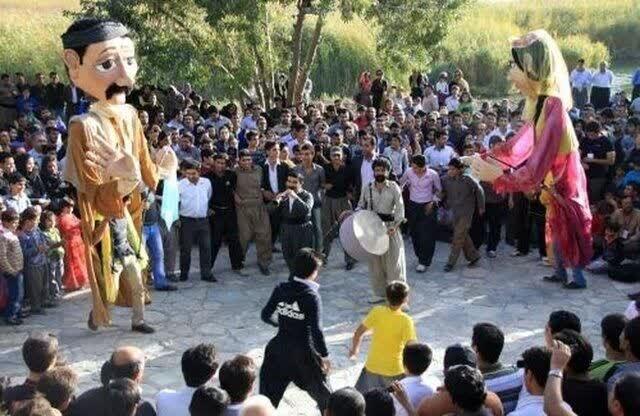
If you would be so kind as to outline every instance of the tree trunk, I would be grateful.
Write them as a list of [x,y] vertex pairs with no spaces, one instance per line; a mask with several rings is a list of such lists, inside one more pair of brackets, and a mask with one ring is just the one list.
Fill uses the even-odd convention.
[[272,101],[272,96],[267,80],[267,76],[265,68],[264,61],[255,43],[254,42],[252,46],[256,61],[256,72],[257,80],[256,85],[259,86],[260,95],[262,103],[262,106],[266,109],[270,108]]
[[294,25],[294,29],[292,37],[291,52],[291,63],[288,80],[289,87],[287,93],[287,105],[293,105],[293,100],[295,96],[295,88],[299,76],[302,51],[302,35],[306,14],[306,10],[303,5],[301,0],[298,0],[297,9],[297,16]]
[[273,55],[270,23],[269,8],[265,6],[265,24],[266,42],[268,62],[267,63],[268,66],[266,70],[267,72],[265,75],[265,80],[267,84],[267,89],[266,89],[269,102],[273,104],[273,99],[275,96],[275,83],[274,68]]
[[320,13],[317,18],[316,24],[314,30],[306,57],[298,78],[294,92],[294,99],[296,104],[302,101],[302,95],[306,81],[310,74],[311,69],[317,55],[317,51],[321,40],[322,30],[324,25],[325,19],[324,13]]

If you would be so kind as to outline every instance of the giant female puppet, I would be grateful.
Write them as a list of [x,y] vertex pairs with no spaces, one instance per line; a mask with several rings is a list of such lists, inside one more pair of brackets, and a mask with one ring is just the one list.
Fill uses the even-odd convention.
[[[93,307],[87,324],[92,329],[110,324],[109,305],[115,302],[121,278],[125,280],[133,310],[132,329],[141,332],[153,332],[152,328],[144,323],[144,292],[139,261],[142,203],[139,189],[142,182],[151,189],[155,188],[160,177],[175,176],[177,161],[171,149],[163,149],[157,156],[158,166],[152,161],[136,110],[125,103],[126,94],[133,86],[138,67],[133,42],[126,27],[117,22],[94,19],[84,19],[74,22],[62,36],[64,51],[63,57],[71,82],[92,98],[93,102],[87,114],[70,119],[65,178],[77,190],[77,207],[80,213],[82,234],[85,245],[87,266],[92,294]],[[114,260],[122,247],[124,251],[118,264]]]
[[[548,201],[547,226],[556,254],[556,274],[552,280],[564,281],[566,288],[583,288],[586,284],[580,270],[590,261],[592,255],[591,218],[586,188],[586,178],[581,162],[577,139],[568,114],[572,104],[567,68],[557,44],[545,30],[537,30],[513,41],[511,50],[514,63],[508,76],[524,96],[526,100],[523,116],[527,122],[511,140],[487,154],[483,159],[476,157],[471,160],[473,174],[482,181],[492,182],[496,192],[529,192],[542,189],[543,197]],[[564,265],[574,268],[573,281],[568,281]],[[504,173],[508,167],[513,169]]]

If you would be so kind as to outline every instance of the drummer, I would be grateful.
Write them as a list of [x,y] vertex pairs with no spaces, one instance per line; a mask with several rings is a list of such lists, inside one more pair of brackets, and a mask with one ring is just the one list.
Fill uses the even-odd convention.
[[406,272],[405,251],[402,236],[399,228],[405,219],[404,205],[400,188],[397,183],[389,180],[389,176],[391,169],[391,164],[388,159],[382,157],[375,159],[372,165],[374,173],[374,181],[363,187],[357,209],[366,209],[376,212],[385,224],[389,238],[389,250],[384,254],[372,257],[368,264],[370,279],[374,295],[369,303],[374,304],[385,302],[385,290],[388,283],[398,280],[406,282]]

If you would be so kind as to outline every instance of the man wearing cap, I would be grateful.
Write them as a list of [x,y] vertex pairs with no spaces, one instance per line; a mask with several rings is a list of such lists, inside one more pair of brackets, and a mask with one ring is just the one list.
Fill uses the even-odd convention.
[[453,211],[454,223],[453,237],[450,255],[444,270],[447,272],[452,270],[456,263],[461,251],[463,251],[466,258],[469,262],[469,266],[474,266],[480,260],[480,255],[469,234],[474,214],[477,208],[479,215],[484,215],[485,203],[484,194],[479,184],[469,176],[463,174],[465,166],[458,158],[454,158],[449,162],[447,175],[442,182],[443,191],[442,198],[445,204]]
[[425,157],[421,155],[414,155],[411,167],[400,180],[400,187],[408,186],[409,191],[408,218],[410,231],[415,254],[418,259],[417,272],[424,273],[431,263],[435,248],[435,241],[437,222],[436,214],[437,210],[437,197],[442,190],[440,178],[436,171],[427,167]]
[[373,160],[374,181],[363,187],[357,209],[366,209],[376,212],[387,228],[389,237],[389,249],[385,254],[378,256],[373,256],[369,263],[369,274],[374,296],[369,303],[382,303],[385,299],[385,291],[388,283],[395,280],[406,281],[406,265],[403,241],[399,227],[405,220],[405,212],[403,200],[400,188],[397,183],[389,180],[389,176],[391,169],[391,165],[387,158],[381,158]]
[[[100,239],[100,250],[88,242],[93,242],[96,225],[106,218],[124,218],[130,214],[139,236],[142,225],[142,201],[139,188],[142,182],[152,190],[156,188],[159,178],[174,175],[177,169],[177,159],[172,150],[167,147],[156,154],[158,165],[154,164],[149,153],[141,124],[134,108],[125,104],[126,95],[133,86],[138,66],[136,61],[134,44],[126,27],[117,22],[98,19],[82,19],[74,22],[61,37],[64,49],[63,58],[72,83],[94,99],[88,113],[71,119],[69,127],[69,135],[64,177],[76,188],[83,240],[87,243],[85,247],[93,304],[88,323],[91,329],[107,325],[111,322],[107,304],[115,302],[117,285],[112,283],[114,276],[108,252],[111,239],[108,229]],[[126,196],[130,197],[130,207],[125,202]]]
[[[331,162],[325,168],[325,181],[324,185],[325,193],[323,198],[322,211],[322,228],[325,234],[324,241],[324,250],[325,262],[329,258],[332,241],[337,237],[337,232],[329,232],[339,221],[340,214],[344,211],[351,210],[351,204],[349,201],[348,195],[351,191],[353,184],[351,173],[349,169],[345,166],[343,151],[340,147],[333,146],[330,151]],[[345,252],[346,269],[351,271],[356,261]]]

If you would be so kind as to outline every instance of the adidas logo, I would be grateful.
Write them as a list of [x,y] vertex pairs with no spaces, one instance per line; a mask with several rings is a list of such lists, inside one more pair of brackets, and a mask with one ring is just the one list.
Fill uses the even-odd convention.
[[300,312],[300,309],[297,301],[292,304],[290,304],[283,302],[278,303],[276,310],[277,314],[282,316],[297,320],[305,320],[305,314]]

